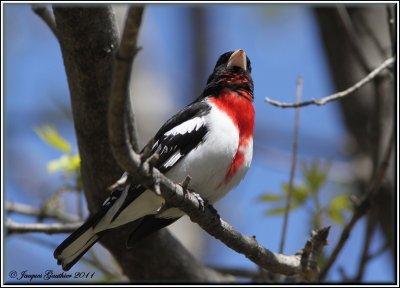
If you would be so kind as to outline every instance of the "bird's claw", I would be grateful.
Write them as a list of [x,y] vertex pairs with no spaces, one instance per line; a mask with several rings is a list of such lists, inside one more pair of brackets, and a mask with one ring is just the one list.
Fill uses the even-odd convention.
[[205,210],[205,206],[208,205],[208,201],[203,199],[198,193],[192,192],[192,194],[198,201],[199,205],[198,209],[202,211],[204,214]]

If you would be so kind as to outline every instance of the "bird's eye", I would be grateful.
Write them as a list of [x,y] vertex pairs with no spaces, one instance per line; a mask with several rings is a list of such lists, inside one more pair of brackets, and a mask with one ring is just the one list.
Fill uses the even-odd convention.
[[246,62],[248,72],[251,73],[252,70],[251,63],[248,57],[247,58],[247,64]]
[[225,65],[227,64],[230,57],[234,51],[229,51],[231,52],[227,52],[221,55],[218,60],[215,66],[215,68],[216,68],[224,64]]

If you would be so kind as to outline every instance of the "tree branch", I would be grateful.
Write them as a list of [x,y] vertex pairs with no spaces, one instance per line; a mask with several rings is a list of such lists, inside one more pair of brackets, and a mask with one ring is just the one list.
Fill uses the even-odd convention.
[[356,282],[361,282],[364,276],[365,270],[369,261],[370,261],[369,255],[370,247],[374,231],[377,226],[377,218],[373,217],[369,217],[366,222],[364,241],[361,256],[358,265],[358,269],[356,275],[353,279]]
[[83,224],[79,222],[75,223],[41,223],[27,224],[17,223],[9,219],[8,219],[6,223],[6,229],[8,236],[14,233],[18,234],[19,233],[43,233],[50,234],[69,233],[73,232],[77,229]]
[[329,258],[327,260],[325,266],[322,271],[320,275],[319,279],[322,280],[326,277],[327,273],[334,263],[345,244],[354,226],[360,218],[361,218],[367,213],[375,198],[382,184],[388,168],[393,148],[394,139],[393,128],[392,133],[388,143],[386,147],[385,154],[381,163],[374,178],[373,179],[369,189],[364,195],[362,199],[356,203],[352,217],[348,223],[345,226],[340,237],[338,242]]
[[282,108],[293,108],[314,105],[320,106],[332,101],[338,100],[342,98],[350,95],[358,90],[366,84],[371,81],[384,70],[390,67],[394,63],[395,59],[394,57],[391,57],[386,60],[379,66],[369,73],[366,77],[362,79],[358,82],[344,91],[338,92],[320,99],[314,99],[307,101],[296,103],[284,103],[277,101],[271,99],[267,97],[265,99],[266,102],[274,106]]
[[47,7],[40,5],[36,4],[32,4],[32,9],[34,12],[36,14],[44,21],[53,33],[56,38],[58,39],[58,33],[56,25],[54,18]]
[[[113,67],[113,71],[111,93],[114,97],[115,101],[110,101],[109,114],[109,127],[110,143],[114,156],[122,155],[127,152],[119,149],[132,149],[137,152],[138,148],[136,131],[134,121],[134,117],[129,100],[129,86],[131,73],[133,62],[138,51],[137,43],[137,39],[144,9],[143,7],[131,7],[129,9],[120,45],[116,53]],[[122,106],[126,108],[122,110],[115,109]],[[125,159],[115,159],[120,163]],[[127,116],[121,117],[118,113],[122,113]],[[130,136],[126,139],[121,134]],[[121,140],[124,142],[113,142],[111,141]]]
[[18,213],[31,216],[35,216],[39,218],[48,218],[55,219],[59,220],[63,222],[80,222],[79,218],[73,215],[72,215],[50,211],[46,211],[45,209],[38,209],[25,204],[12,202],[6,202],[6,206],[5,207],[7,212],[10,213]]

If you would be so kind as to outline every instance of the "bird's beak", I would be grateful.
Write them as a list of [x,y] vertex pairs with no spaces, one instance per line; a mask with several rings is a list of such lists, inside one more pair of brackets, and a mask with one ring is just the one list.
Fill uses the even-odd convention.
[[247,69],[246,53],[241,49],[237,50],[230,56],[230,57],[228,61],[227,68],[233,67],[236,66],[241,68],[246,71]]

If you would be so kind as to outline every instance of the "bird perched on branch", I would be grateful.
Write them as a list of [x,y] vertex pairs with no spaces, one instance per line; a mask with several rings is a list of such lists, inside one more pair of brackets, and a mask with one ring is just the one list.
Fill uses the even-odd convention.
[[[192,178],[188,185],[188,189],[195,192],[211,204],[217,201],[238,184],[244,177],[252,161],[253,147],[254,114],[253,99],[253,85],[250,61],[243,50],[229,51],[220,56],[202,94],[198,98],[167,121],[142,151],[147,151],[148,155],[157,154],[153,166],[173,181],[182,182],[189,174]],[[136,241],[172,223],[185,214],[177,208],[170,208],[162,197],[141,185],[128,184],[116,188],[105,201],[99,211],[88,218],[84,224],[60,244],[54,252],[54,256],[65,271],[69,270],[98,240],[105,233],[109,230],[134,221],[135,227],[127,241],[128,247],[133,245]],[[118,182],[125,183],[127,176],[126,172]]]

